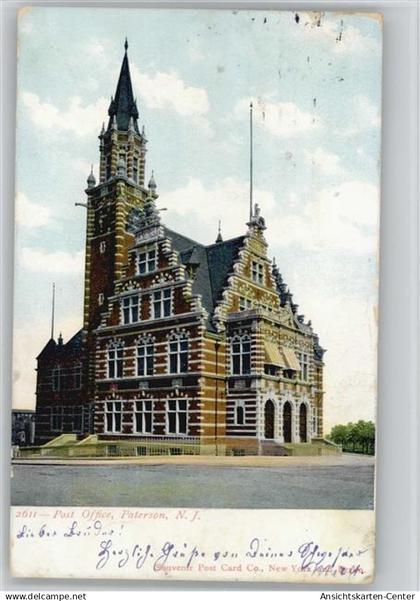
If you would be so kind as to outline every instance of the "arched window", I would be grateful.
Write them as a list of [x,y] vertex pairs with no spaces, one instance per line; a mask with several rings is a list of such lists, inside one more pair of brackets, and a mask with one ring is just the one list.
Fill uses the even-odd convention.
[[107,364],[108,378],[110,379],[123,378],[123,348],[122,344],[118,343],[112,343],[109,347],[107,353]]
[[142,339],[137,343],[137,376],[153,375],[154,371],[154,346],[153,339],[149,337],[150,338]]
[[173,374],[184,373],[188,371],[188,340],[186,334],[181,334],[177,335],[174,335],[169,339],[169,373]]
[[251,341],[248,335],[236,336],[232,339],[231,346],[231,358],[232,374],[238,375],[241,374],[249,374],[251,371]]

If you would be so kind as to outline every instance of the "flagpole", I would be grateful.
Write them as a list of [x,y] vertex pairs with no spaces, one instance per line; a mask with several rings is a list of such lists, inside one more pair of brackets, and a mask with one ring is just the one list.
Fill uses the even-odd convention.
[[250,105],[250,162],[250,220],[252,219],[253,213],[253,104],[251,100]]
[[51,338],[54,339],[54,328],[55,308],[55,284],[53,281],[52,292],[52,305],[51,324]]

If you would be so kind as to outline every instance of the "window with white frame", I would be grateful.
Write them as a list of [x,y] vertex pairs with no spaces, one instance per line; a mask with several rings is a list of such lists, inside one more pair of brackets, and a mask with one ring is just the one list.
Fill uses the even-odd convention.
[[309,358],[307,353],[299,352],[297,355],[300,364],[301,370],[300,377],[301,375],[301,380],[306,381],[308,380],[309,374]]
[[153,375],[154,371],[154,345],[152,340],[143,340],[138,343],[137,348],[137,375],[140,376]]
[[117,345],[108,347],[107,356],[108,378],[112,379],[119,378],[123,378],[123,349],[122,345]]
[[170,288],[166,288],[166,289],[155,291],[152,296],[153,314],[153,319],[158,319],[162,317],[167,317],[171,315],[171,304],[172,292]]
[[100,244],[100,253],[103,254],[105,253],[106,247],[106,243],[105,241],[101,241]]
[[137,261],[138,273],[141,275],[153,272],[156,270],[157,264],[157,255],[156,248],[150,248],[138,253],[137,257]]
[[172,434],[187,434],[187,401],[184,399],[175,399],[167,401],[167,433]]
[[257,283],[261,285],[263,284],[264,276],[264,267],[262,264],[255,261],[252,261],[252,268],[251,270],[252,280]]
[[244,402],[242,401],[237,401],[235,407],[235,421],[236,425],[244,425],[245,421],[245,409]]
[[106,432],[111,433],[120,433],[122,430],[122,401],[105,401],[105,428]]
[[52,371],[52,390],[55,392],[59,392],[62,387],[62,371],[60,366],[56,366]]
[[237,336],[232,339],[231,346],[231,353],[232,375],[249,374],[251,371],[251,341],[249,335],[245,335],[241,337]]
[[57,431],[61,431],[63,428],[63,407],[61,406],[59,407],[51,407],[51,429]]
[[184,373],[188,371],[188,339],[184,334],[179,336],[174,336],[170,339],[169,344],[169,373],[174,374],[180,373]]
[[122,320],[123,324],[127,324],[136,323],[139,321],[139,294],[127,296],[122,299]]
[[251,299],[246,298],[241,296],[239,299],[239,310],[242,311],[248,310],[252,309],[253,304]]
[[134,422],[134,428],[136,433],[148,434],[152,434],[153,430],[153,418],[152,401],[146,400],[135,401]]

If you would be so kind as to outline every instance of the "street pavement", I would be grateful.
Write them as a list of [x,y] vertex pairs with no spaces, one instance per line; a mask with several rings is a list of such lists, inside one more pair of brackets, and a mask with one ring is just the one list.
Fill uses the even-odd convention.
[[12,467],[11,492],[12,505],[59,506],[173,507],[244,508],[335,509],[373,509],[374,497],[374,462],[372,457],[350,455],[337,457],[301,458],[269,458],[276,461],[262,463],[249,465],[246,461],[222,462],[217,457],[215,463],[203,462],[186,463],[174,462],[86,462],[23,461],[14,463]]

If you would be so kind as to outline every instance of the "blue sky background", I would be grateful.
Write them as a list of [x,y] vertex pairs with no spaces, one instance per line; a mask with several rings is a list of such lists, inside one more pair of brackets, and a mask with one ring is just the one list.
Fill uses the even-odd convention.
[[84,190],[91,162],[98,177],[98,135],[116,85],[127,35],[133,85],[148,139],[147,178],[153,168],[166,224],[206,244],[215,240],[219,218],[225,238],[243,234],[248,214],[249,160],[248,104],[254,101],[254,197],[267,221],[270,250],[303,313],[311,319],[326,349],[326,428],[333,423],[374,417],[376,393],[376,323],[379,196],[381,60],[381,22],[378,16],[300,13],[298,23],[294,13],[265,11],[96,9],[52,8],[22,9],[19,23],[16,236],[14,405],[20,407],[33,407],[35,384],[35,357],[49,338],[52,280],[57,286],[56,330],[68,338],[81,326],[85,213],[73,203],[84,201]]

